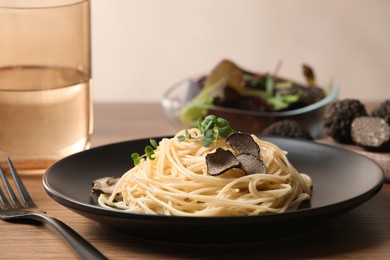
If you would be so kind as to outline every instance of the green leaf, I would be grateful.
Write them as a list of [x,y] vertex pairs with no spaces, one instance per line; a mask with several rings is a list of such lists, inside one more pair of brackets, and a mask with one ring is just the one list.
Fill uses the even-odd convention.
[[145,149],[145,155],[146,155],[148,159],[153,160],[154,160],[154,157],[153,156],[155,153],[152,147],[150,146],[146,146]]
[[132,153],[131,156],[133,160],[134,165],[138,165],[140,162],[140,155],[137,153]]
[[212,142],[213,144],[213,139],[211,138],[205,138],[204,142],[204,146],[207,147],[211,146]]
[[233,132],[235,131],[229,126],[225,126],[225,127],[220,128],[219,127],[218,132],[221,137],[226,137],[232,133]]
[[206,129],[204,133],[205,138],[212,138],[214,136],[214,132],[213,129]]
[[286,108],[288,105],[283,99],[281,95],[278,93],[273,97],[269,98],[268,102],[273,106],[275,110],[280,110]]
[[158,144],[156,140],[154,139],[150,139],[150,144],[151,142],[152,147],[156,149],[158,146]]
[[178,140],[181,142],[185,140],[185,136],[183,135],[179,135],[181,136],[177,136]]
[[274,85],[275,87],[274,81],[272,76],[268,76],[267,78],[266,85],[266,91],[267,95],[271,96],[273,95]]
[[285,81],[277,83],[275,85],[276,90],[277,89],[288,89],[292,87],[293,83],[289,81]]
[[290,103],[289,104],[297,102],[299,100],[300,96],[299,94],[295,94],[293,95],[285,95],[284,94],[283,99],[286,103]]
[[185,133],[187,138],[190,139],[191,139],[191,135],[187,129],[186,128]]
[[194,139],[194,142],[200,141],[204,141],[205,139],[206,138],[202,135],[199,136]]
[[230,126],[229,122],[226,120],[222,118],[217,118],[217,122],[216,123],[218,131],[218,138],[219,136],[224,137],[226,137],[231,133],[234,131]]
[[217,127],[219,128],[227,126],[229,126],[229,122],[226,120],[222,118],[217,118],[216,123]]
[[210,129],[206,129],[204,133],[204,145],[205,147],[209,147],[213,142],[214,138],[214,130]]
[[214,115],[208,115],[208,117],[207,115],[201,124],[201,131],[204,131],[208,129],[213,129],[216,121],[217,119],[218,118]]

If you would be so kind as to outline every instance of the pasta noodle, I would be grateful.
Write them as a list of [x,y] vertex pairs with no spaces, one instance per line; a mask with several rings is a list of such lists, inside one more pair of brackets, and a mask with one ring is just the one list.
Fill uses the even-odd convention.
[[[298,208],[302,201],[310,199],[310,189],[312,182],[309,176],[298,172],[291,164],[286,157],[287,153],[274,144],[260,139],[253,135],[251,136],[260,147],[260,157],[266,166],[267,172],[246,175],[239,169],[232,169],[225,173],[218,176],[212,176],[207,173],[207,166],[205,160],[207,154],[214,151],[218,147],[233,151],[226,143],[225,138],[220,138],[217,144],[209,147],[204,147],[202,142],[191,139],[179,140],[178,136],[184,135],[184,129],[174,137],[161,140],[154,154],[154,160],[142,159],[140,163],[125,173],[119,180],[112,194],[100,194],[98,201],[101,206],[120,209],[131,212],[184,216],[231,216],[254,215],[266,213],[277,213]],[[196,128],[187,130],[191,136],[200,136],[200,131]]]

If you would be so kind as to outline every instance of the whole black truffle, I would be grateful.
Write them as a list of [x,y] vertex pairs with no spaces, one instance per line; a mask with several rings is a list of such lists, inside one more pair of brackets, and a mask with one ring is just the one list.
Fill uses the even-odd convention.
[[362,116],[366,116],[367,114],[365,107],[359,100],[353,99],[343,99],[335,102],[329,107],[325,113],[324,118],[324,125],[327,134],[337,141],[343,143],[353,143],[351,135],[351,125],[353,121],[356,117]]
[[390,99],[388,99],[378,105],[377,107],[373,109],[372,114],[372,116],[377,117],[383,118],[387,123],[388,124],[390,125]]
[[277,136],[288,137],[295,138],[311,140],[313,139],[311,136],[303,126],[299,123],[297,121],[285,119],[274,123],[269,126],[262,131],[262,135]]

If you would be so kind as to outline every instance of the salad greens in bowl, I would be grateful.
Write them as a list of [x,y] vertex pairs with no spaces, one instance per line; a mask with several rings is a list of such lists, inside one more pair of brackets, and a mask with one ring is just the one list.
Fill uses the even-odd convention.
[[317,86],[313,70],[307,65],[303,65],[303,75],[307,83],[303,84],[269,73],[256,73],[245,70],[228,60],[222,60],[209,74],[191,77],[181,80],[169,88],[163,95],[162,102],[167,118],[178,128],[189,128],[197,125],[199,118],[211,114],[227,119],[233,128],[242,131],[259,134],[267,127],[278,121],[286,119],[297,121],[308,131],[314,139],[323,133],[323,115],[327,107],[337,98],[339,91],[338,85],[330,84],[325,88]]

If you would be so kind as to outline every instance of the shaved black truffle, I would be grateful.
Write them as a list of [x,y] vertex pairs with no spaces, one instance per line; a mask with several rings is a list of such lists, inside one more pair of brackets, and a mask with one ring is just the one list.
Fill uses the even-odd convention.
[[384,119],[376,117],[362,116],[364,117],[359,117],[354,120],[351,126],[351,135],[353,140],[356,144],[361,146],[369,150],[382,151],[390,151],[390,127],[388,123]]
[[227,137],[226,142],[238,155],[236,156],[229,150],[225,150],[221,148],[217,148],[215,152],[207,154],[206,159],[207,170],[209,174],[213,176],[217,176],[225,172],[234,168],[238,168],[243,170],[247,174],[262,173],[266,173],[266,168],[263,162],[260,158],[260,148],[249,133],[236,132],[231,134]]
[[374,108],[372,112],[372,116],[382,118],[390,125],[390,99],[388,99],[378,105],[376,108]]
[[119,179],[120,178],[114,177],[104,177],[93,181],[92,186],[92,193],[99,193],[112,194],[117,183]]
[[335,140],[341,143],[353,143],[351,135],[351,125],[353,121],[356,117],[362,116],[366,116],[367,114],[366,110],[363,104],[359,100],[353,99],[345,99],[343,100],[337,101],[330,106],[325,113],[324,118],[324,125],[327,134]]
[[233,148],[238,154],[243,153],[248,153],[252,154],[257,157],[259,157],[260,152],[260,148],[259,146],[254,140],[250,134],[241,132],[234,132],[227,137],[226,142],[229,146]]
[[229,170],[234,168],[238,168],[240,166],[240,162],[233,154],[230,150],[225,150],[221,148],[217,148],[215,152],[207,154],[206,158],[207,170],[208,173],[213,176],[217,176]]
[[270,125],[262,131],[262,135],[273,136],[278,136],[303,139],[309,140],[313,140],[313,139],[309,133],[301,124],[294,120],[290,120],[286,119],[274,123]]
[[264,173],[266,172],[266,168],[262,160],[256,156],[252,154],[248,153],[241,153],[236,156],[236,157],[240,162],[240,168],[244,170],[247,175],[251,174],[260,173]]

